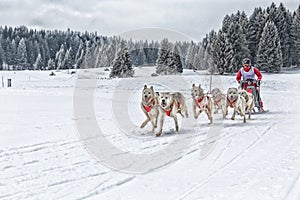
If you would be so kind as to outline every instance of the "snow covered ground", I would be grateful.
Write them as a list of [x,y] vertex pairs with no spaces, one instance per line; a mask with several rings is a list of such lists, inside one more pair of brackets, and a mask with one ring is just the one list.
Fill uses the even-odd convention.
[[[156,199],[251,200],[300,200],[300,110],[299,71],[290,71],[280,74],[264,74],[261,93],[266,107],[271,112],[254,116],[244,124],[239,116],[233,121],[228,118],[221,122],[219,114],[214,115],[216,127],[208,125],[208,120],[203,113],[198,120],[192,119],[190,89],[192,83],[200,84],[208,91],[209,76],[201,73],[185,70],[183,76],[150,77],[154,67],[136,68],[135,78],[125,79],[108,79],[108,73],[101,70],[84,70],[73,75],[66,71],[56,72],[56,76],[50,76],[48,71],[33,71],[1,72],[5,85],[0,90],[0,199]],[[155,137],[149,124],[143,129],[138,128],[145,118],[140,108],[141,91],[144,84],[154,85],[155,89],[160,91],[171,90],[177,87],[186,96],[190,116],[189,123],[180,118],[180,132],[175,134],[173,121],[167,118],[162,137]],[[228,87],[237,86],[234,76],[217,76],[213,78],[213,86],[220,86],[225,92]],[[8,89],[6,83],[8,78],[12,78],[12,87]],[[95,122],[105,140],[94,130]],[[208,141],[209,133],[215,133],[211,137]]]

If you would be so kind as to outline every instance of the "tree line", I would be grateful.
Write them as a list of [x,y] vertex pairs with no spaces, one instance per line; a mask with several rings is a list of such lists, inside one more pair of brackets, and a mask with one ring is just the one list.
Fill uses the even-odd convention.
[[[183,68],[198,70],[208,69],[213,73],[234,73],[240,68],[242,59],[248,57],[260,70],[268,72],[279,72],[283,67],[300,66],[300,6],[292,12],[285,8],[282,2],[278,7],[273,3],[265,9],[257,7],[249,17],[242,11],[224,17],[220,30],[216,31],[212,30],[205,36],[201,42],[189,41],[179,41],[172,43],[165,39],[161,41],[142,41],[124,40],[116,36],[109,37],[100,35],[96,32],[80,32],[69,30],[65,31],[53,30],[39,30],[29,29],[25,26],[15,27],[0,26],[0,70],[21,70],[25,69],[36,70],[70,69],[85,68],[110,67],[116,69],[121,67],[122,61],[117,57],[121,56],[134,66],[155,65],[157,74],[168,74],[181,73]],[[120,53],[126,49],[127,53]],[[131,71],[129,75],[135,73]]]

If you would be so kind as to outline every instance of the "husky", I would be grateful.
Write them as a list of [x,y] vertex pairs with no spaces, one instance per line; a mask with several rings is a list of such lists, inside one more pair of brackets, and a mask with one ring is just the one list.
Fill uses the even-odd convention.
[[178,122],[176,114],[178,113],[183,117],[189,118],[188,117],[188,111],[187,109],[185,97],[179,92],[174,93],[166,92],[159,92],[161,93],[157,93],[158,97],[159,107],[159,119],[160,125],[159,130],[156,136],[161,136],[164,122],[165,115],[173,118],[175,123],[175,129],[177,133],[179,129]]
[[230,107],[234,109],[231,119],[234,120],[236,112],[239,112],[240,116],[242,116],[244,121],[244,123],[246,123],[246,119],[245,112],[246,103],[244,97],[243,97],[238,93],[238,89],[236,88],[229,88],[227,92],[226,109],[226,116],[228,113],[228,107]]
[[144,128],[147,124],[150,121],[152,125],[152,131],[153,133],[156,127],[157,129],[157,120],[159,113],[159,109],[158,100],[155,92],[154,91],[153,86],[150,86],[148,89],[147,85],[145,85],[142,92],[141,108],[144,113],[146,116],[146,120],[141,124],[140,128]]
[[249,112],[248,113],[248,119],[252,118],[251,117],[251,112],[253,111],[254,107],[254,95],[250,93],[245,90],[241,89],[243,90],[239,90],[239,94],[243,97],[244,97],[245,101],[245,113]]
[[207,116],[210,121],[210,125],[213,121],[212,114],[212,108],[213,104],[212,99],[209,95],[205,94],[204,95],[203,88],[202,90],[200,83],[197,87],[194,83],[192,86],[191,93],[193,100],[193,104],[192,106],[193,110],[194,118],[197,119],[201,113],[201,112],[205,111],[205,112]]
[[219,109],[221,109],[223,116],[223,120],[226,116],[226,107],[225,109],[226,103],[226,98],[225,94],[222,94],[221,90],[218,88],[214,88],[211,92],[212,98],[213,100],[214,114],[217,114]]

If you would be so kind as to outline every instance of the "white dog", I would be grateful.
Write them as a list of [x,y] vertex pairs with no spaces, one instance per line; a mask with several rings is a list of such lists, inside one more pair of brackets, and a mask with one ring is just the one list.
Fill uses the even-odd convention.
[[234,109],[233,112],[231,119],[233,120],[235,119],[235,115],[237,111],[241,114],[240,115],[244,118],[244,123],[246,123],[245,108],[245,101],[244,97],[243,97],[238,93],[238,89],[236,88],[229,88],[227,92],[226,110],[226,116],[228,113],[228,107],[230,107]]
[[144,112],[146,116],[146,120],[141,124],[140,128],[144,128],[150,120],[152,124],[152,132],[154,132],[154,130],[157,126],[157,120],[159,113],[159,106],[157,97],[155,92],[154,91],[153,87],[152,85],[149,89],[146,84],[143,89],[142,94],[141,108],[143,112]]
[[185,101],[185,97],[180,93],[178,92],[174,93],[166,92],[159,92],[161,93],[157,93],[159,102],[159,126],[159,130],[156,136],[160,136],[162,134],[162,130],[164,122],[164,118],[166,115],[173,118],[175,123],[175,129],[178,133],[179,128],[178,126],[178,122],[176,114],[179,113],[183,118],[184,116],[182,113],[184,113],[186,118],[187,116],[188,118],[188,112]]
[[193,110],[194,118],[197,119],[201,113],[201,112],[205,111],[206,115],[207,113],[208,118],[210,121],[211,124],[213,120],[212,117],[212,107],[213,105],[212,98],[206,94],[204,94],[203,90],[201,87],[201,85],[197,86],[194,83],[192,86],[191,93],[193,100]]
[[218,113],[218,110],[221,109],[223,116],[224,119],[226,116],[226,95],[224,94],[222,94],[221,90],[218,88],[214,88],[211,92],[213,101],[214,103],[213,102],[214,108],[214,114]]
[[254,105],[254,95],[250,93],[245,90],[239,90],[239,94],[243,97],[244,97],[245,101],[245,110],[246,114],[248,111],[248,119],[252,118],[251,117],[251,112],[253,111]]

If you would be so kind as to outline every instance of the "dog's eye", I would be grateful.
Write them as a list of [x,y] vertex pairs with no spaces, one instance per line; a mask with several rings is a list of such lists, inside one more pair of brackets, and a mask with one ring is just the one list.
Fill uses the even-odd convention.
[[148,94],[151,94],[149,91]]
[[168,97],[165,98],[168,99]]

